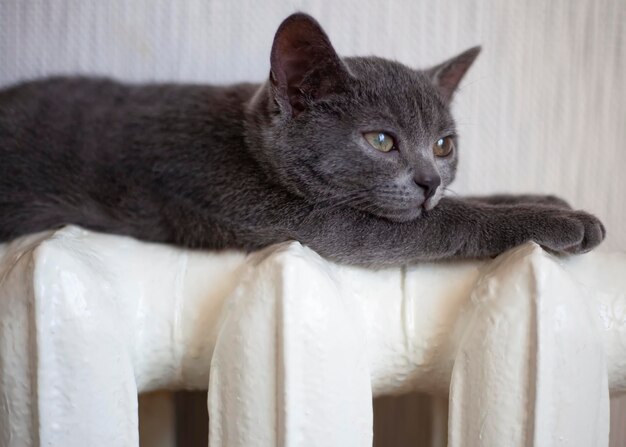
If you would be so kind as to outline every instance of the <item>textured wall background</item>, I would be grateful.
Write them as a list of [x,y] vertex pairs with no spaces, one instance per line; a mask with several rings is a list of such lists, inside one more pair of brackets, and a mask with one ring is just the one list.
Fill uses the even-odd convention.
[[263,79],[268,74],[271,40],[278,23],[288,14],[299,9],[313,14],[322,23],[341,55],[374,54],[399,60],[416,68],[431,65],[480,42],[485,50],[466,79],[455,105],[462,139],[460,174],[452,189],[460,193],[485,193],[497,191],[556,193],[600,216],[608,227],[608,238],[602,249],[626,249],[626,199],[626,0],[530,0],[524,1],[478,0],[346,0],[340,1],[306,0],[294,1],[222,0],[0,0],[0,85],[54,73],[87,73],[113,76],[130,81],[171,80],[216,83]]

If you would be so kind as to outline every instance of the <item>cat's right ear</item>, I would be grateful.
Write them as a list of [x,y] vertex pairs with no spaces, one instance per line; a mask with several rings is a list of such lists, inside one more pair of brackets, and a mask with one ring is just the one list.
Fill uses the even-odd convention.
[[306,109],[308,103],[329,94],[340,92],[348,75],[348,71],[336,53],[327,36],[317,21],[307,14],[301,13],[295,13],[284,20],[276,32],[271,53],[271,64],[270,81],[275,99],[283,112],[289,113],[293,116],[297,116]]

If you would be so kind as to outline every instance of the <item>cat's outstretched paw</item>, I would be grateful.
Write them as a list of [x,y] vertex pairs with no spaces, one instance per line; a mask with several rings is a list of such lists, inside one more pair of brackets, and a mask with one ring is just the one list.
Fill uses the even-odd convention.
[[592,215],[582,211],[574,211],[554,209],[544,215],[539,216],[543,222],[536,229],[536,234],[533,235],[533,239],[542,246],[550,251],[561,254],[579,254],[587,252],[599,245],[604,239],[606,235],[606,231],[603,225],[599,219]]
[[580,243],[565,250],[568,253],[575,254],[588,252],[600,244],[604,239],[606,235],[606,229],[600,220],[594,216],[584,212],[579,212],[577,217],[583,225],[583,237]]

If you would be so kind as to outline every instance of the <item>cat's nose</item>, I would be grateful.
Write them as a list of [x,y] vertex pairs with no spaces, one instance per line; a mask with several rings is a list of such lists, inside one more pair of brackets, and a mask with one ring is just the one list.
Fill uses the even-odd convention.
[[440,176],[427,176],[421,175],[423,176],[416,176],[414,179],[415,183],[424,190],[425,201],[434,195],[437,189],[441,182]]

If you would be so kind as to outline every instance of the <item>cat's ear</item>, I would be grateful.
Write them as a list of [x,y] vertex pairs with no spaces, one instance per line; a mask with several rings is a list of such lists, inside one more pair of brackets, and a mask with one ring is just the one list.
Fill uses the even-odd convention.
[[348,76],[348,71],[336,53],[324,31],[315,19],[305,13],[296,13],[284,20],[276,32],[271,53],[271,65],[270,80],[274,95],[281,108],[296,116],[306,109],[307,102],[342,90],[342,86]]
[[432,83],[436,86],[439,92],[446,102],[451,101],[453,95],[458,86],[465,74],[473,63],[481,50],[481,46],[476,46],[434,67],[425,71],[426,75],[430,78]]

